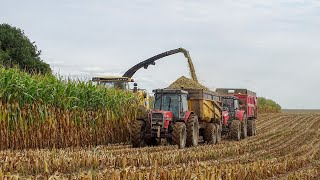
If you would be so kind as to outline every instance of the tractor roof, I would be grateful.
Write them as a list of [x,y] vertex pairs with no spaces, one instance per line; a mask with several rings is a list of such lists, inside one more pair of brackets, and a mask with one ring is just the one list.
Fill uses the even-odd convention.
[[231,95],[238,94],[247,95],[256,96],[256,93],[251,91],[247,89],[231,88],[217,88],[216,91],[218,93],[221,95]]
[[92,80],[92,81],[97,82],[134,82],[134,80],[130,78],[126,77],[116,76],[101,76],[97,77],[93,77]]
[[222,99],[239,99],[239,98],[233,95],[224,95],[220,96]]
[[188,94],[188,92],[184,90],[178,89],[157,89],[153,90],[154,93],[158,93],[169,94]]

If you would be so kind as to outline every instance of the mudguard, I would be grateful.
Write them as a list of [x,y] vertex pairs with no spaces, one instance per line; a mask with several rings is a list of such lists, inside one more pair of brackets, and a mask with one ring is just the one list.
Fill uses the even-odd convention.
[[191,111],[187,111],[185,115],[184,123],[185,122],[187,122],[189,118],[192,113]]
[[242,122],[245,112],[246,111],[241,110],[237,110],[236,113],[235,117],[238,121],[239,119],[241,123]]
[[230,118],[228,111],[224,111],[222,112],[223,124],[226,125],[227,125],[227,123]]

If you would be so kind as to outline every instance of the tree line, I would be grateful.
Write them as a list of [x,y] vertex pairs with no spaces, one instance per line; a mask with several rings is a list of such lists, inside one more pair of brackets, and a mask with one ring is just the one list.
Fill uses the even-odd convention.
[[0,65],[6,68],[18,67],[20,69],[32,74],[36,73],[47,74],[52,72],[50,65],[45,62],[40,58],[41,52],[37,47],[34,42],[31,42],[29,38],[25,35],[24,31],[20,29],[4,23],[5,24],[0,24]]
[[263,97],[258,97],[258,111],[261,113],[277,113],[281,112],[281,108],[282,109],[280,105],[274,101],[270,99],[267,99]]

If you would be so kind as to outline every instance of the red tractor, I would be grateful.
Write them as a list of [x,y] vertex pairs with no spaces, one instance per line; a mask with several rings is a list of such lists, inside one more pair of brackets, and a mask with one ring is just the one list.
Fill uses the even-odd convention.
[[223,123],[222,134],[229,134],[230,138],[237,140],[244,139],[248,136],[254,136],[256,133],[257,106],[257,98],[255,93],[246,89],[237,89],[219,88],[215,91],[220,94],[222,103],[223,111]]

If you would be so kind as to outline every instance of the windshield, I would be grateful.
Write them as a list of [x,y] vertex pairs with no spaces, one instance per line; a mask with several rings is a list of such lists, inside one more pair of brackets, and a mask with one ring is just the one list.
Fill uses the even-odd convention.
[[228,110],[228,111],[233,110],[234,104],[234,100],[232,99],[224,99],[222,100],[223,104],[223,109]]
[[179,116],[179,95],[175,94],[156,94],[155,96],[155,100],[154,107],[156,110],[160,110],[171,111],[174,115],[174,116],[178,118]]
[[113,88],[118,89],[127,90],[129,89],[128,84],[127,82],[100,82],[99,85],[101,85],[107,88]]

